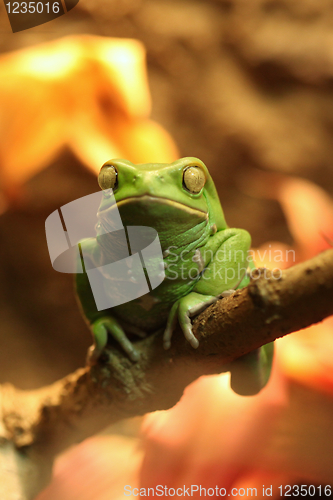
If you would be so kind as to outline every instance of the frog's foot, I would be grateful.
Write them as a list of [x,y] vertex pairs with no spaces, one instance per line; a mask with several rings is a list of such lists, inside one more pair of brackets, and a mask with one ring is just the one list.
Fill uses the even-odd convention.
[[164,349],[169,349],[171,346],[171,338],[178,319],[186,339],[195,350],[199,345],[199,340],[193,335],[191,320],[190,318],[200,313],[210,305],[218,300],[218,297],[203,295],[192,291],[191,293],[177,301],[173,306],[169,314],[166,328],[163,337],[163,341]]
[[231,377],[230,384],[233,391],[240,395],[247,396],[257,394],[266,384],[268,382],[272,366],[274,347],[274,343],[269,343],[233,361],[230,366]]
[[88,350],[88,364],[95,364],[107,344],[108,332],[116,340],[132,361],[137,362],[140,356],[134,346],[127,337],[125,332],[116,319],[110,316],[106,316],[97,320],[93,323],[91,328],[94,339],[94,345]]

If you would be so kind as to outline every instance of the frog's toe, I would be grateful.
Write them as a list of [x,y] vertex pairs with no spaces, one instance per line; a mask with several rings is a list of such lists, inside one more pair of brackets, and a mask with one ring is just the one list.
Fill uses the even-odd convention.
[[170,349],[171,345],[171,340],[174,328],[174,322],[170,323],[169,320],[163,334],[163,346],[165,350],[166,350]]
[[124,331],[118,324],[112,324],[112,327],[110,324],[109,332],[116,341],[117,341],[128,356],[133,362],[137,362],[140,358],[140,354],[134,346],[132,342],[129,340]]
[[200,314],[202,312],[209,306],[217,301],[219,297],[210,297],[209,299],[201,302],[197,304],[190,308],[188,312],[190,317],[193,317]]
[[[164,336],[163,338],[163,346],[165,350],[166,350],[170,349],[171,345],[171,341],[168,337],[166,340]],[[165,337],[165,332],[164,335]]]
[[197,349],[199,345],[199,341],[198,340],[194,335],[192,329],[192,324],[189,316],[189,312],[184,316],[183,317],[181,323],[181,325],[184,335],[186,339],[194,349]]
[[94,343],[89,349],[87,355],[87,364],[92,365],[96,363],[103,351],[107,343],[108,332],[103,320],[98,320],[92,324],[91,330],[93,335]]
[[207,307],[216,301],[217,297],[200,294],[193,292],[185,297],[177,301],[173,306],[169,314],[167,325],[163,337],[164,348],[169,349],[171,345],[171,339],[178,318],[182,330],[186,339],[193,348],[197,349],[200,343],[193,333],[192,328],[191,317],[196,315],[203,311]]
[[132,343],[130,343],[130,347],[126,349],[124,349],[126,353],[129,357],[131,360],[131,361],[135,362],[139,361],[140,357],[140,353],[135,349]]
[[165,350],[166,350],[170,349],[171,345],[171,340],[174,329],[176,324],[177,318],[177,313],[179,305],[177,301],[172,307],[170,312],[169,315],[166,327],[164,331],[163,338],[163,346]]
[[224,298],[228,297],[234,293],[235,293],[236,290],[234,289],[230,289],[226,290],[220,294],[217,298]]
[[93,346],[93,351],[91,355],[95,358],[100,356],[107,343],[107,339],[108,333],[115,339],[125,352],[132,361],[136,362],[140,359],[140,355],[128,338],[125,332],[115,318],[110,317],[106,317],[100,319],[95,322],[92,329],[94,337],[95,342],[95,346]]
[[178,319],[186,340],[190,343],[193,348],[197,348],[199,346],[199,342],[194,335],[192,331],[192,326],[191,321],[189,315],[189,309],[185,310],[180,304],[176,303],[170,312],[167,325],[163,335],[163,345],[165,350],[168,350],[171,346],[171,340],[172,336],[177,320],[177,311],[178,313]]

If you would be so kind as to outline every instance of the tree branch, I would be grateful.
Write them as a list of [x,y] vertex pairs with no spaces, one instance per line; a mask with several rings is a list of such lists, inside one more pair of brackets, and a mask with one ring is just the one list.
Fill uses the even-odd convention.
[[[164,351],[161,337],[155,334],[135,344],[142,355],[139,363],[133,363],[115,346],[106,350],[105,355],[96,366],[83,368],[50,386],[34,391],[21,391],[7,384],[2,386],[0,392],[0,485],[8,486],[0,496],[2,500],[16,499],[21,500],[32,499],[45,485],[49,478],[54,456],[68,446],[90,436],[120,419],[172,407],[180,398],[186,386],[201,375],[220,373],[227,370],[231,361],[252,350],[285,335],[316,323],[333,314],[333,250],[328,250],[311,260],[284,271],[256,270],[255,275],[249,286],[218,302],[207,309],[194,320],[193,330],[200,342],[199,349],[193,350],[180,331],[175,332],[170,351]],[[6,470],[12,466],[12,473]]]

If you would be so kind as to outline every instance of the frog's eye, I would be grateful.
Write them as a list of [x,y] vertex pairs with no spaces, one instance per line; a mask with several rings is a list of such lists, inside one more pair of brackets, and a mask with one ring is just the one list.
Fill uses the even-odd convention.
[[117,186],[117,178],[118,174],[116,168],[112,165],[104,165],[101,169],[98,178],[98,183],[100,187],[102,190],[115,189]]
[[186,189],[192,193],[195,194],[199,193],[204,186],[206,181],[205,175],[203,171],[200,167],[194,166],[189,166],[184,170],[183,175],[183,184]]

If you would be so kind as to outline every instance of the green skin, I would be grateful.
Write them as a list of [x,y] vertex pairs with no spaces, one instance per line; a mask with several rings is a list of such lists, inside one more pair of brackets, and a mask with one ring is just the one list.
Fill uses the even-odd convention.
[[[251,239],[247,231],[227,227],[214,183],[204,163],[197,158],[186,157],[169,164],[145,164],[135,165],[125,160],[111,160],[118,172],[117,185],[114,194],[121,217],[124,226],[148,226],[154,228],[158,233],[163,253],[165,272],[165,278],[159,286],[142,297],[107,310],[97,310],[86,273],[77,273],[76,278],[77,295],[84,315],[89,324],[94,340],[90,353],[90,362],[96,362],[107,343],[109,334],[118,342],[133,362],[140,358],[134,344],[129,339],[127,334],[143,337],[160,329],[166,350],[170,347],[172,334],[178,320],[185,337],[195,349],[200,344],[192,332],[191,317],[199,313],[219,298],[247,285],[249,281],[246,269],[254,264],[247,262]],[[267,383],[272,365],[273,344],[268,344],[242,357],[226,367],[231,370],[231,387],[239,394],[248,395],[257,393]],[[109,199],[106,190],[98,213],[97,237],[80,241],[81,251],[93,266],[101,266],[107,262],[113,250],[106,234],[102,235],[101,227],[106,231],[112,218]],[[200,193],[194,194],[187,190],[183,182],[183,171],[190,166],[198,166],[204,171],[206,182]],[[136,268],[130,271],[135,280]]]

